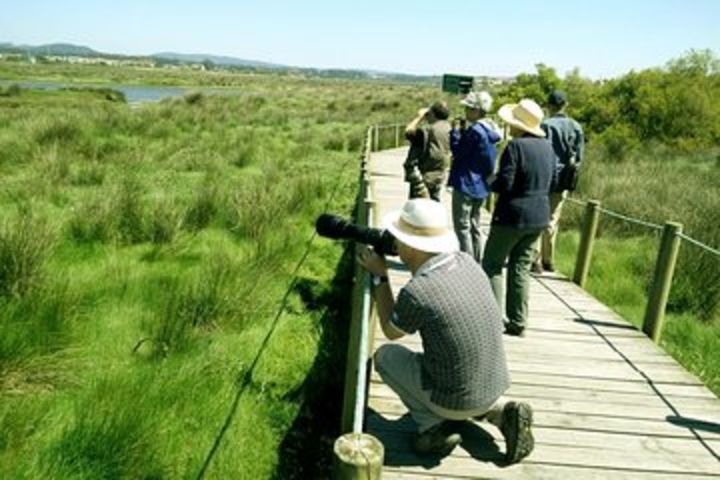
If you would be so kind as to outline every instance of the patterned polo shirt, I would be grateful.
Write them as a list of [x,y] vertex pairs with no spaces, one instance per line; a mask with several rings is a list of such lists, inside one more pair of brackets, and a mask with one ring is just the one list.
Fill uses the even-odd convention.
[[451,410],[468,410],[489,406],[508,389],[510,383],[502,337],[502,317],[485,274],[471,256],[461,251],[434,256],[419,268],[415,275],[400,292],[396,301],[391,322],[398,329],[408,334],[418,331],[422,340],[424,354],[422,358],[423,388],[431,391],[431,402]]

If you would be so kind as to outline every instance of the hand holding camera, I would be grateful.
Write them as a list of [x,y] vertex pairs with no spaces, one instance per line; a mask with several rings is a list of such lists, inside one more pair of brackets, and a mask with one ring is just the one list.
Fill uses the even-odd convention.
[[467,127],[467,122],[466,118],[462,117],[455,117],[453,120],[452,127],[455,129],[465,130]]

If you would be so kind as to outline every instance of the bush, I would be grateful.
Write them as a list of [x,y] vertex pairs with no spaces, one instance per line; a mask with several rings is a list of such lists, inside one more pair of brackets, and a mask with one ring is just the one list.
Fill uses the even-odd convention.
[[19,217],[14,220],[5,220],[0,226],[0,297],[21,296],[39,284],[42,278],[44,264],[54,243],[54,233],[46,221],[34,216],[28,211],[23,211]]

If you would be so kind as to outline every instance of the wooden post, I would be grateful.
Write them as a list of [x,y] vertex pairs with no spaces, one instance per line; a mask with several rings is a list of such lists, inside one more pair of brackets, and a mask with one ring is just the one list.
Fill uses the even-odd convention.
[[334,469],[334,480],[377,480],[381,479],[384,456],[384,445],[376,438],[366,433],[348,433],[335,440],[334,449],[335,458]]
[[373,145],[374,145],[373,151],[379,151],[379,126],[375,124],[374,131],[374,141]]
[[396,124],[395,127],[395,148],[399,148],[400,146],[400,124]]
[[579,286],[584,287],[586,282],[591,260],[594,241],[599,220],[600,206],[600,202],[596,200],[589,200],[586,206],[582,232],[576,262],[573,280]]
[[654,276],[650,291],[643,324],[643,330],[655,343],[659,343],[661,336],[666,306],[672,282],[676,262],[681,239],[679,235],[682,231],[682,224],[667,221],[664,227],[657,259]]

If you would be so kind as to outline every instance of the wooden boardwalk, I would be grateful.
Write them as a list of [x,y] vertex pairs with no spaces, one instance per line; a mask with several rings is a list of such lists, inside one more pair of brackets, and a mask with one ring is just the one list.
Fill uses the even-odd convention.
[[[535,451],[519,465],[503,466],[504,443],[499,430],[486,423],[467,424],[463,432],[463,444],[445,459],[425,458],[415,455],[410,448],[414,424],[396,395],[372,372],[366,430],[380,439],[387,449],[383,479],[480,478],[554,479],[693,479],[720,478],[720,400],[645,336],[579,287],[559,275],[544,275],[534,278],[531,287],[529,330],[525,338],[504,336],[512,382],[507,397],[529,402],[535,410]],[[406,197],[407,187],[402,180],[402,165],[406,148],[373,153],[370,164],[373,197],[377,203],[376,220],[389,210],[400,208]],[[396,293],[409,279],[409,272],[396,263],[390,273],[393,289]],[[421,349],[419,337],[414,335],[400,340],[410,348]],[[387,342],[378,327],[375,336],[375,348]],[[443,200],[449,209],[449,197]]]

